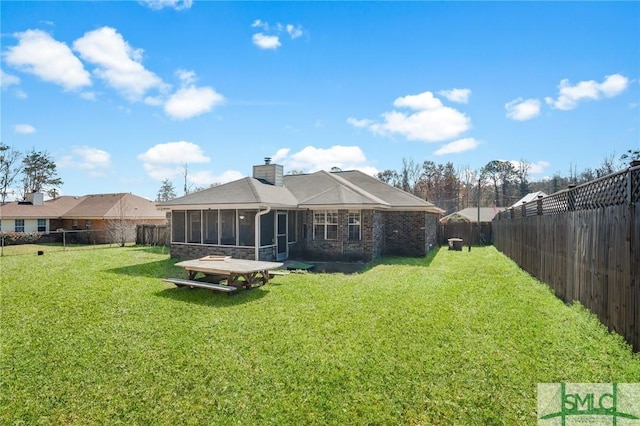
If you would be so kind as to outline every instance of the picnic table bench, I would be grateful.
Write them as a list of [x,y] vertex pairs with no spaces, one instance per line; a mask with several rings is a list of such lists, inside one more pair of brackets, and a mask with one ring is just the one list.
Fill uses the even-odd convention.
[[[230,293],[243,287],[247,289],[267,284],[272,275],[271,271],[282,267],[284,263],[241,259],[235,259],[228,256],[206,256],[202,258],[178,262],[174,265],[184,268],[188,279],[174,278],[168,278],[163,281],[171,282],[179,286],[197,287]],[[202,273],[202,277],[197,276]],[[225,280],[225,284],[220,283]]]

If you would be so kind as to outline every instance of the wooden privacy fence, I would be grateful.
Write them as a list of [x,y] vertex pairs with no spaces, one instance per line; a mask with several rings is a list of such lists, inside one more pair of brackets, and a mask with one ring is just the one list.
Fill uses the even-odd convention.
[[511,258],[522,268],[551,287],[557,296],[566,302],[578,301],[597,316],[609,329],[622,335],[633,347],[635,351],[640,351],[640,210],[640,162],[633,162],[630,168],[575,187],[571,187],[522,206],[499,213],[493,220],[493,241],[496,248]]
[[170,244],[169,233],[169,229],[167,225],[159,225],[144,224],[136,226],[136,244],[141,245],[152,245],[150,246],[163,245],[167,246]]
[[478,223],[461,222],[451,223],[439,224],[438,229],[438,241],[440,245],[447,244],[448,238],[462,238],[465,245],[472,244],[472,245],[491,244],[492,240],[492,222],[482,222],[478,230]]

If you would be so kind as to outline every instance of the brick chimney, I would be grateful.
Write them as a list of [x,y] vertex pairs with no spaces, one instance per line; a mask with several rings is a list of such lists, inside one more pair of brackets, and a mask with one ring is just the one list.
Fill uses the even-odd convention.
[[34,192],[36,193],[30,193],[26,194],[25,199],[25,201],[32,204],[32,205],[36,205],[38,206],[43,204],[44,198],[44,194],[39,192]]
[[264,157],[265,164],[261,165],[253,165],[253,178],[263,181],[275,186],[283,186],[283,166],[281,165],[271,163],[271,157]]

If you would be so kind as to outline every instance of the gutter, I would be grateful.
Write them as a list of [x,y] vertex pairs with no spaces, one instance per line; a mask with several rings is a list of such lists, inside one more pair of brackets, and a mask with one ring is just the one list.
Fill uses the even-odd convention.
[[267,206],[266,210],[260,211],[255,215],[254,232],[254,244],[255,246],[254,257],[257,262],[259,259],[260,234],[260,226],[259,228],[260,221],[260,217],[267,214],[271,211],[271,206]]

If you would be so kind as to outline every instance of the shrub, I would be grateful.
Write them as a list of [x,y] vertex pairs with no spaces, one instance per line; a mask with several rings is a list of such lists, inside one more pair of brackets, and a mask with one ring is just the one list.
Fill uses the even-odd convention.
[[37,242],[41,237],[43,233],[37,232],[0,232],[0,237],[4,241],[4,245],[8,245],[29,244]]

